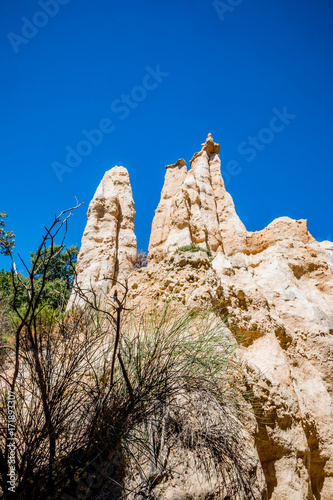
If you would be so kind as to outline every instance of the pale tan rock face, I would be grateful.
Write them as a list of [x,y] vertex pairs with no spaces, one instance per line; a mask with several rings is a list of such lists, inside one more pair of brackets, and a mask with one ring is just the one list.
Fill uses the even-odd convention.
[[173,253],[179,247],[193,243],[204,248],[208,248],[214,252],[224,251],[227,255],[245,246],[247,231],[237,215],[231,196],[226,192],[221,175],[221,164],[218,154],[220,147],[209,134],[200,152],[195,154],[191,161],[191,168],[187,173],[186,164],[182,163],[181,169],[177,165],[168,166],[160,203],[158,207],[153,221],[149,249],[149,261],[157,262]]
[[[191,162],[191,170],[182,176],[182,183],[164,188],[169,194],[169,211],[165,212],[163,238],[157,238],[155,219],[152,228],[152,240],[159,241],[151,255],[148,267],[133,276],[132,300],[145,303],[156,300],[164,302],[171,298],[186,308],[198,308],[217,307],[222,315],[228,315],[233,332],[246,336],[240,351],[250,370],[262,372],[261,381],[254,388],[264,414],[270,421],[269,425],[261,425],[257,443],[257,448],[266,479],[269,499],[278,500],[332,500],[333,493],[333,243],[316,241],[308,231],[306,221],[281,217],[261,231],[248,232],[237,215],[231,196],[226,192],[220,171],[219,147],[209,136],[201,151],[194,156]],[[178,247],[191,243],[210,248],[215,256],[212,262],[202,253],[174,252]]]
[[223,251],[227,256],[238,252],[245,248],[247,233],[245,226],[241,221],[236,212],[232,197],[226,190],[224,184],[221,174],[221,162],[219,156],[216,154],[210,158],[210,168],[211,180],[214,192],[215,198],[217,217],[219,224],[219,230],[221,239],[223,243]]
[[[239,350],[249,374],[261,374],[259,381],[252,386],[261,412],[255,445],[249,436],[249,473],[255,469],[258,486],[257,500],[333,500],[333,243],[327,241],[319,243],[309,233],[305,220],[294,220],[287,217],[278,218],[261,231],[248,232],[238,217],[230,194],[226,192],[220,171],[219,145],[209,135],[200,152],[193,156],[189,172],[183,159],[168,167],[160,202],[154,217],[149,248],[149,265],[136,271],[130,276],[128,305],[140,305],[137,311],[173,300],[181,309],[206,309],[212,307],[221,318],[227,318],[230,331],[243,337]],[[117,258],[120,276],[129,272],[135,255],[134,208],[127,172],[123,169],[107,172],[89,208],[87,226],[83,239],[77,267],[82,283],[87,287],[91,281],[106,292],[103,276],[115,276]],[[195,469],[180,466],[181,479],[161,484],[162,497],[175,500],[190,498],[220,498],[216,485],[209,486]],[[174,252],[180,247],[191,243],[212,250],[213,260],[204,252]],[[197,480],[199,487],[191,489],[191,484]],[[262,471],[267,487],[262,484]],[[120,212],[124,215],[121,223]]]
[[[121,281],[132,273],[137,250],[136,237],[134,233],[134,225],[135,209],[128,172],[124,167],[116,166],[110,170],[106,172],[94,195],[87,212],[88,221],[83,236],[76,266],[78,284],[84,291],[97,290],[99,295],[107,295],[114,284],[114,280]],[[67,308],[73,305],[74,300],[79,301],[73,292]]]
[[240,353],[247,364],[249,373],[261,373],[260,382],[254,385],[254,392],[260,405],[261,417],[256,446],[267,483],[268,494],[258,498],[278,500],[292,499],[299,500],[328,500],[332,499],[333,431],[332,397],[333,391],[333,302],[333,250],[325,250],[329,245],[311,241],[308,245],[296,239],[291,243],[288,239],[279,241],[262,251],[251,255],[243,253],[227,256],[220,251],[211,263],[204,252],[179,252],[158,263],[150,263],[147,268],[140,269],[131,276],[129,300],[130,304],[140,304],[142,309],[157,302],[162,305],[171,299],[182,308],[204,310],[213,306],[223,318],[227,316],[231,331],[244,337]]
[[165,177],[164,186],[162,190],[160,202],[155,212],[149,246],[152,258],[159,260],[163,257],[163,246],[168,238],[169,224],[174,198],[181,187],[186,177],[187,170],[186,167],[186,162],[183,160],[178,160],[175,164],[166,166],[167,171]]
[[[333,279],[333,252],[314,240],[307,231],[304,221],[293,221],[284,218],[274,222],[260,233],[268,232],[264,238],[259,237],[259,246],[253,254],[243,256],[243,261],[235,265],[232,258],[218,255],[212,264],[220,278],[220,283],[224,291],[224,304],[236,323],[249,338],[249,346],[242,350],[245,358],[264,373],[263,380],[267,385],[261,397],[267,407],[267,412],[275,413],[272,425],[267,427],[262,436],[269,440],[266,444],[264,440],[258,442],[259,455],[268,481],[270,498],[278,500],[285,498],[316,498],[321,500],[333,498],[332,479],[333,453],[333,420],[332,405],[333,383]],[[285,233],[285,239],[276,231],[274,244],[271,227],[275,230],[282,224],[283,231],[294,226],[294,239],[291,231]]]
[[255,254],[264,250],[280,241],[285,241],[289,240],[291,244],[295,240],[307,244],[315,241],[307,229],[307,221],[303,219],[301,220],[294,220],[288,217],[280,217],[272,222],[264,229],[253,233],[249,232],[246,239],[246,253],[251,253]]

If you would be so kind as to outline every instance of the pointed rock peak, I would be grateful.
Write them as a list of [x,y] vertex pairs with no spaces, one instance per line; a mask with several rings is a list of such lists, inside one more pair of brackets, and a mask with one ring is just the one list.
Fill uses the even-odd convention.
[[166,165],[166,169],[168,169],[178,167],[179,169],[187,165],[185,160],[184,159],[180,159],[174,164]]
[[208,133],[207,139],[206,139],[205,143],[201,144],[202,146],[202,151],[206,151],[208,155],[217,154],[218,154],[220,150],[220,146],[219,144],[214,142],[211,133]]
[[[107,297],[116,281],[121,282],[129,276],[133,269],[137,253],[137,244],[134,229],[135,209],[129,175],[127,169],[121,166],[116,166],[105,173],[89,206],[87,216],[88,218],[76,264],[77,285],[88,295],[96,294],[103,299]],[[85,303],[82,298],[74,289],[66,308],[71,308],[74,303],[79,304]]]

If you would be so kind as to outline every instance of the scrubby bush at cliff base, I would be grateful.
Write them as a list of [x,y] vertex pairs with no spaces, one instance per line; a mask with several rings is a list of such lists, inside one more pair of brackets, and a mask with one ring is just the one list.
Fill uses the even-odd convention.
[[[161,313],[153,312],[142,318],[124,317],[122,334],[112,385],[110,385],[110,368],[114,350],[115,328],[101,314],[88,308],[83,311],[71,314],[59,324],[40,324],[35,333],[41,336],[39,348],[40,362],[46,383],[44,396],[35,372],[35,360],[27,339],[28,332],[23,331],[20,370],[15,384],[17,468],[18,480],[16,498],[61,498],[64,493],[75,498],[98,492],[103,486],[118,489],[126,480],[131,490],[152,495],[159,482],[172,472],[173,463],[168,459],[177,447],[187,448],[208,471],[213,465],[224,470],[229,478],[229,488],[249,489],[251,485],[244,463],[240,421],[247,405],[241,395],[242,375],[234,356],[235,345],[223,324],[211,315],[180,315],[168,308]],[[1,454],[5,456],[6,434],[3,430],[7,415],[10,380],[3,374],[0,409],[1,425]],[[51,415],[49,423],[45,417],[44,398],[48,403]],[[2,465],[2,488],[6,479]],[[52,444],[50,440],[50,421],[52,425]],[[14,363],[9,355],[6,362]],[[213,414],[215,422],[208,422]]]
[[4,220],[7,215],[6,213],[2,212],[0,212],[0,253],[5,255],[9,255],[15,245],[14,238],[15,238],[15,234],[11,231],[6,231],[5,228],[5,224]]
[[136,259],[134,263],[134,269],[139,269],[143,268],[147,266],[148,258],[148,257],[147,253],[142,250],[138,250],[140,251],[137,251]]
[[[214,468],[225,493],[247,499],[258,489],[255,476],[246,466],[242,422],[247,419],[249,408],[244,398],[244,375],[235,355],[236,343],[223,323],[211,313],[182,313],[168,305],[161,311],[155,310],[142,315],[129,311],[126,304],[127,283],[114,282],[117,290],[108,304],[98,302],[96,295],[83,296],[77,282],[73,288],[88,305],[59,317],[57,310],[44,307],[43,298],[49,273],[61,250],[54,244],[54,238],[66,224],[68,216],[67,210],[58,216],[44,236],[26,282],[19,276],[14,277],[14,297],[13,306],[18,318],[13,345],[4,351],[3,367],[0,376],[0,484],[3,498],[34,499],[51,499],[96,498],[107,489],[109,497],[155,498],[162,482],[172,474],[182,453],[188,453],[209,478]],[[19,289],[24,294],[23,310],[17,300]]]
[[[42,253],[38,258],[40,266],[41,261],[48,262],[47,271],[44,276],[42,265],[32,272],[39,251],[31,253],[30,264],[28,271],[28,276],[10,271],[0,270],[0,347],[14,342],[13,335],[15,327],[19,325],[29,308],[30,298],[28,291],[31,286],[31,278],[33,282],[33,290],[35,295],[39,296],[36,308],[40,320],[47,321],[47,319],[58,322],[69,298],[74,278],[74,268],[78,251],[76,246],[66,247],[54,243],[53,248],[45,246]],[[0,358],[3,354],[1,349]]]

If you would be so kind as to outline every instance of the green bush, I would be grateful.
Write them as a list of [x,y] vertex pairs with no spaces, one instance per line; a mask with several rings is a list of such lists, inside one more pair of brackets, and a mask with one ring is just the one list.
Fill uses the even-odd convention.
[[8,216],[4,212],[0,212],[0,253],[6,255],[10,255],[10,254],[12,250],[15,245],[14,238],[15,238],[15,234],[11,231],[6,231],[5,228],[4,218]]
[[183,246],[178,248],[177,251],[181,251],[186,252],[184,251],[196,252],[201,251],[207,253],[208,257],[213,257],[211,250],[208,248],[203,248],[198,246],[193,243],[192,243],[189,245]]
[[[54,244],[52,248],[52,252],[54,256],[50,260],[47,271],[43,277],[43,267],[34,271],[33,277],[35,292],[38,294],[43,288],[40,298],[41,303],[55,309],[64,309],[70,295],[74,277],[74,268],[78,252],[78,246],[71,246],[66,248],[63,246]],[[29,301],[25,286],[29,286],[31,277],[27,277],[20,273],[13,277],[11,271],[4,271],[3,268],[0,272],[0,295],[6,298],[12,310],[16,308],[20,309],[26,307]],[[30,262],[31,266],[28,271],[30,274],[37,259],[37,252],[30,253]],[[40,257],[45,261],[50,257],[51,251],[51,247],[44,249]]]

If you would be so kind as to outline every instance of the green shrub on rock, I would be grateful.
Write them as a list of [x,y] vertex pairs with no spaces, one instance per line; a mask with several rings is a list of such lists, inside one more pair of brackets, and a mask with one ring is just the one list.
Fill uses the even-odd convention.
[[189,245],[183,246],[178,248],[176,252],[180,251],[187,252],[185,251],[196,252],[201,251],[207,253],[208,257],[212,257],[213,256],[211,250],[208,248],[203,248],[198,246],[193,243],[192,243]]

